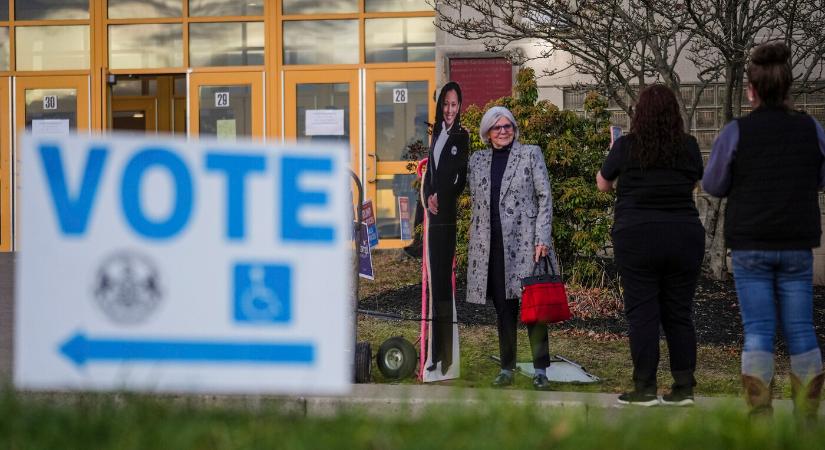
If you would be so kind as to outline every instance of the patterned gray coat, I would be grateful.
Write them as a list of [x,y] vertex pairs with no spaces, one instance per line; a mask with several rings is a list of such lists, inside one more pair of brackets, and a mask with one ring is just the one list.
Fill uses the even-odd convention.
[[[541,151],[538,146],[520,144],[514,141],[502,181],[499,205],[503,238],[506,293],[507,298],[521,298],[520,279],[532,273],[534,265],[535,245],[542,244],[550,247],[551,261],[556,261],[556,255],[552,254],[551,239],[552,215],[552,197],[546,165]],[[487,285],[491,230],[490,223],[490,181],[492,148],[472,153],[468,166],[468,182],[472,198],[472,215],[469,233],[467,302],[485,304],[487,297]]]

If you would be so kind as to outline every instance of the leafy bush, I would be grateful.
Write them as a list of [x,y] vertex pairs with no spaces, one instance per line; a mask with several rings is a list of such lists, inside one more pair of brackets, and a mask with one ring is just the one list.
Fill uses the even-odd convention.
[[[482,109],[474,105],[469,107],[462,117],[462,124],[469,130],[471,138],[471,152],[486,148],[478,135],[481,118],[486,110],[493,106],[504,106],[511,110],[518,123],[521,143],[538,145],[543,151],[551,180],[553,196],[553,239],[567,278],[572,282],[588,285],[603,283],[603,270],[596,256],[606,248],[612,223],[611,207],[614,199],[613,193],[600,193],[595,186],[595,175],[602,163],[609,145],[609,117],[606,100],[595,93],[588,94],[585,101],[585,114],[582,118],[574,112],[561,110],[549,101],[538,101],[538,90],[534,70],[526,67],[518,73],[514,96],[501,98],[491,102]],[[468,234],[470,218],[470,199],[468,189],[459,201],[457,260],[460,275],[466,274]]]

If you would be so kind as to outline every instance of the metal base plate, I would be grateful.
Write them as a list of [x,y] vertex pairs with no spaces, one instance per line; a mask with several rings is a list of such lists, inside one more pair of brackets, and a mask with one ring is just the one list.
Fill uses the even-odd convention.
[[[602,382],[600,378],[587,372],[583,367],[576,363],[559,355],[554,355],[551,359],[551,363],[547,370],[547,376],[550,381],[556,382],[585,384]],[[517,363],[516,371],[527,377],[533,377],[535,373],[532,362],[525,362],[523,363]],[[500,362],[499,358],[491,355],[491,359]]]

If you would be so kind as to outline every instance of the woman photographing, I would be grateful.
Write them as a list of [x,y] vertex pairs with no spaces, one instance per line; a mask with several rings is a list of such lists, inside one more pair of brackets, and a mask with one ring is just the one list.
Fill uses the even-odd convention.
[[696,341],[693,313],[694,294],[704,253],[704,231],[693,198],[693,191],[704,170],[697,140],[686,133],[675,94],[664,85],[653,85],[641,90],[631,123],[631,133],[616,140],[596,178],[600,191],[618,190],[612,234],[615,259],[622,283],[633,367],[634,390],[619,395],[618,403],[651,406],[659,405],[656,374],[659,362],[659,331],[661,325],[667,339],[673,383],[671,391],[663,395],[662,403],[677,406],[693,405],[694,374],[696,363]]

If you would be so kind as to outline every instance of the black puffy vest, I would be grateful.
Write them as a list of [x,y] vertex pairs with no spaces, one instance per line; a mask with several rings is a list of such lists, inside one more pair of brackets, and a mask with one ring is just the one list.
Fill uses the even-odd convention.
[[819,246],[821,229],[818,196],[818,180],[823,157],[819,148],[815,126],[811,117],[803,113],[779,109],[759,108],[752,113],[738,120],[739,138],[731,169],[732,178],[725,219],[725,237],[728,248],[742,250],[783,250],[806,249]]

